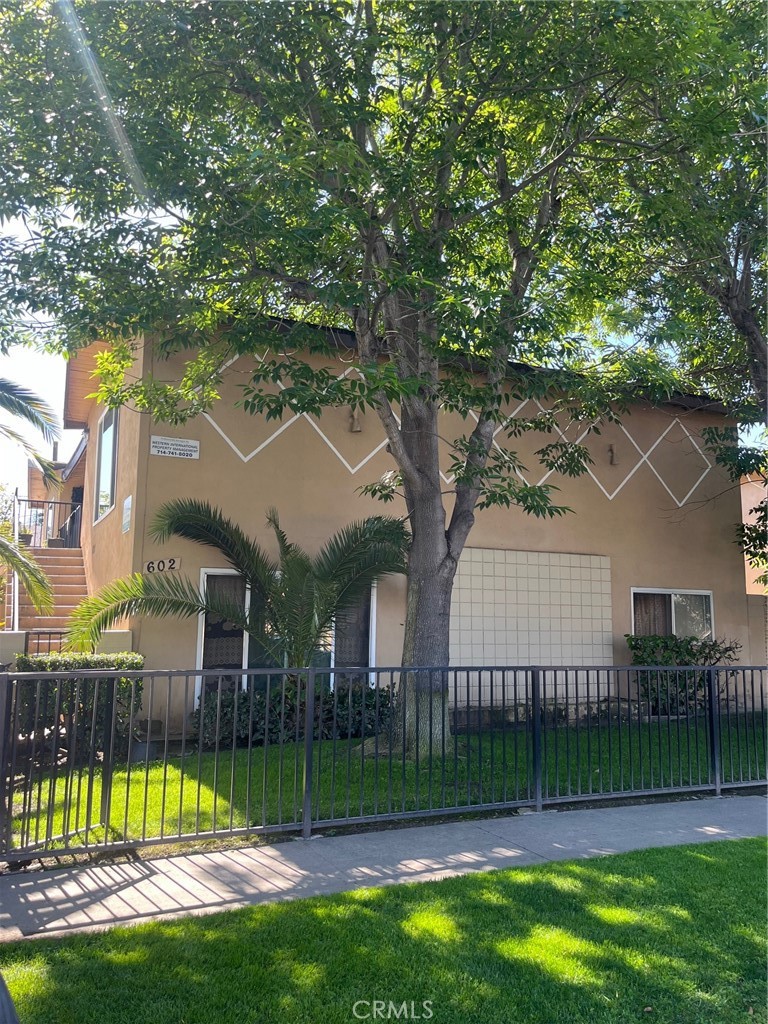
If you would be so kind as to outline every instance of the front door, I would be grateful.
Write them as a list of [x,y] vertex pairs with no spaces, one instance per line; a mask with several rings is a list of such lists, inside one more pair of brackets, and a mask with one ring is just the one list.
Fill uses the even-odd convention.
[[[205,694],[217,692],[221,677],[222,690],[230,690],[242,683],[243,677],[239,670],[245,668],[246,647],[243,629],[217,616],[206,613],[203,622],[200,668],[226,671],[222,677],[214,676],[204,677]],[[207,573],[204,581],[208,593],[225,600],[245,606],[246,590],[244,578],[233,573]]]

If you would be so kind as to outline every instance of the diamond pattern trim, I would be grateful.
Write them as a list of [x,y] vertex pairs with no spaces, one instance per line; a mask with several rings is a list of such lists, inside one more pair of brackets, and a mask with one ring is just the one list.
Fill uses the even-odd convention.
[[[683,507],[713,468],[713,464],[704,453],[696,438],[678,417],[674,417],[667,427],[645,453],[632,435],[622,423],[618,425],[639,456],[637,461],[617,486],[611,492],[604,486],[589,466],[586,472],[609,502],[614,500],[621,491],[643,465],[648,467],[678,508]],[[681,499],[677,496],[651,461],[650,457],[676,425],[682,430],[701,458],[704,465],[703,471]],[[306,413],[294,415],[278,426],[269,436],[250,452],[244,453],[209,413],[203,413],[204,417],[235,454],[246,464],[301,419],[305,419],[349,473],[354,476],[380,452],[386,448],[387,442],[386,436],[374,446],[366,456],[355,464],[350,463],[334,444],[313,417]],[[447,474],[440,470],[440,477],[448,486],[454,482],[454,474]],[[521,401],[510,415],[510,420],[518,415],[529,400]],[[550,469],[544,473],[538,481],[538,485],[544,484],[555,471]],[[581,443],[589,434],[588,427],[577,438],[576,443]],[[554,430],[560,438],[565,438],[564,432],[556,424]],[[339,377],[344,378],[351,372],[358,372],[353,368],[347,368]],[[494,439],[505,427],[501,423],[494,432]],[[518,470],[519,477],[528,485],[529,480]],[[544,413],[544,407],[535,399],[534,404]],[[473,411],[469,414],[477,423],[478,417]],[[499,451],[502,447],[494,440],[493,444]],[[284,391],[284,385],[279,381],[278,386]],[[227,366],[237,360],[233,358]]]

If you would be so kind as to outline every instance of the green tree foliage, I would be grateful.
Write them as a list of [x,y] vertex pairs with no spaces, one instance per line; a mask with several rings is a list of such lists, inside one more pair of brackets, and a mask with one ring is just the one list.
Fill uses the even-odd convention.
[[[726,68],[741,40],[722,5],[681,2],[591,3],[427,2],[223,3],[95,4],[28,3],[5,14],[0,33],[5,56],[0,104],[8,158],[0,179],[0,213],[34,221],[29,239],[3,239],[0,303],[54,319],[68,348],[105,336],[115,343],[102,361],[103,395],[178,422],[215,402],[219,368],[232,353],[268,353],[244,393],[246,410],[272,417],[342,405],[375,408],[386,433],[395,470],[370,490],[386,497],[397,486],[405,498],[411,531],[404,663],[447,664],[451,591],[456,567],[479,506],[515,504],[534,515],[561,514],[551,487],[522,484],[514,441],[523,429],[542,431],[541,463],[566,476],[584,471],[587,455],[555,432],[555,412],[588,425],[620,408],[639,370],[651,398],[668,393],[669,376],[648,380],[646,355],[594,364],[589,359],[595,293],[621,262],[628,232],[622,228],[606,251],[604,214],[621,189],[644,185],[645,167],[680,151],[657,108],[669,101],[676,119],[708,67]],[[163,350],[189,349],[187,370],[179,386],[130,379],[134,339],[144,332]],[[315,326],[352,329],[360,377],[313,370],[305,354],[333,351],[332,337]],[[439,474],[439,410],[457,410],[467,425],[463,436],[448,439],[456,484],[446,497]],[[528,397],[541,398],[549,413],[507,427],[510,405]],[[639,220],[630,253],[642,248],[649,224]],[[5,325],[6,338],[26,328],[19,320]]]
[[72,615],[67,645],[76,649],[92,648],[106,628],[131,615],[191,617],[205,613],[216,616],[247,632],[254,640],[264,666],[306,667],[317,653],[329,646],[332,623],[337,614],[354,606],[380,577],[405,571],[407,532],[401,520],[389,517],[374,517],[342,527],[314,557],[288,540],[273,509],[267,518],[277,542],[278,558],[272,558],[229,519],[207,503],[191,499],[179,499],[164,504],[157,512],[150,532],[158,541],[177,536],[216,549],[243,578],[251,598],[249,607],[196,586],[190,579],[179,575],[137,574],[113,581],[83,601]]
[[[751,0],[725,0],[710,7],[719,27],[717,57],[692,66],[685,93],[659,88],[649,94],[647,136],[638,142],[638,151],[650,157],[617,165],[614,195],[599,211],[599,239],[571,275],[567,286],[575,295],[591,289],[593,315],[603,334],[671,355],[688,389],[726,404],[735,419],[752,430],[741,438],[732,427],[709,431],[709,449],[737,488],[745,476],[765,482],[768,477],[768,445],[756,425],[768,422],[768,346],[765,329],[766,292],[765,231],[766,160],[765,67],[765,7]],[[751,510],[754,522],[736,526],[736,537],[763,585],[768,586],[768,504],[764,499]]]

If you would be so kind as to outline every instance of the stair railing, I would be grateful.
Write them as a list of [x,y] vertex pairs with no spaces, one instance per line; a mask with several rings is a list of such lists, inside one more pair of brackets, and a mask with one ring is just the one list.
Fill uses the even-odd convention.
[[43,499],[17,499],[19,512],[20,533],[32,547],[53,547],[76,548],[80,546],[80,534],[82,505],[78,502]]

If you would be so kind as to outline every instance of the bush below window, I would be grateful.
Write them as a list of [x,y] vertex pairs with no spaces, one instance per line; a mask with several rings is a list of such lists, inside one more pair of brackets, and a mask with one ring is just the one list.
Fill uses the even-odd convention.
[[637,679],[641,706],[653,715],[685,715],[705,709],[708,673],[704,672],[663,671],[674,666],[726,666],[736,661],[742,645],[737,641],[721,640],[704,640],[693,637],[664,636],[660,635],[641,636],[626,634],[625,638],[632,655],[632,664],[643,666],[660,666],[659,670],[638,672]]

